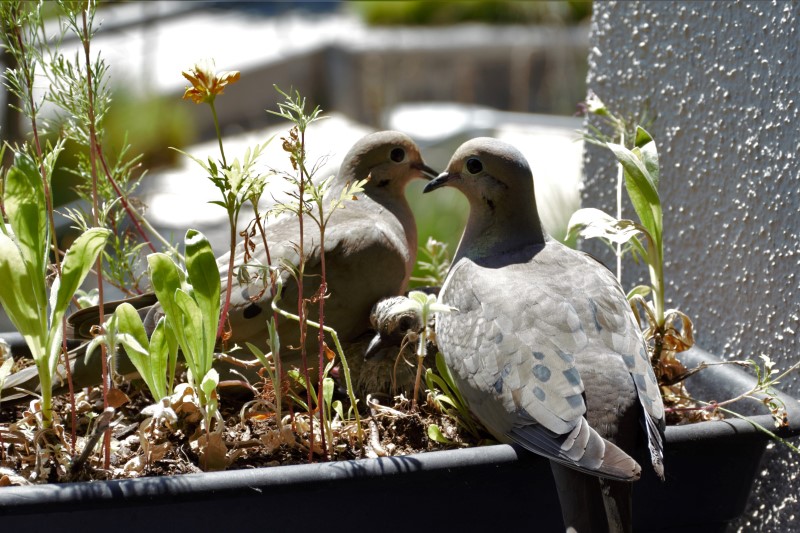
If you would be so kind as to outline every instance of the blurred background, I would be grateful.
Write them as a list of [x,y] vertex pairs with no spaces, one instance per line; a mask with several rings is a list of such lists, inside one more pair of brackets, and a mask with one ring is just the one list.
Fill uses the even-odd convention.
[[[242,78],[216,100],[228,157],[241,157],[247,147],[275,137],[260,162],[263,168],[289,169],[289,163],[277,140],[288,131],[288,125],[269,113],[281,98],[273,86],[301,92],[310,108],[320,106],[328,118],[312,126],[307,138],[310,157],[326,161],[317,178],[334,173],[342,157],[358,138],[374,130],[397,129],[416,139],[429,166],[442,171],[454,150],[465,140],[478,136],[493,136],[514,144],[527,156],[534,173],[538,206],[545,227],[555,239],[563,240],[567,222],[580,203],[582,145],[579,132],[583,120],[575,116],[577,104],[585,99],[591,1],[468,1],[276,2],[164,1],[100,3],[95,24],[101,23],[92,43],[93,55],[99,53],[107,63],[115,100],[107,119],[107,150],[118,150],[126,137],[134,153],[142,153],[144,175],[139,191],[149,219],[166,236],[180,242],[189,226],[206,232],[219,253],[227,247],[224,209],[207,203],[218,194],[198,165],[169,147],[176,147],[202,159],[219,156],[210,108],[181,98],[188,84],[181,74],[203,59],[213,59],[218,70],[240,70]],[[417,216],[420,246],[431,236],[448,244],[453,254],[467,215],[465,200],[449,188],[423,197],[421,181],[406,191]],[[3,141],[26,137],[26,125],[8,105],[8,94],[1,93]],[[75,201],[73,177],[63,169],[53,177],[57,204],[64,205]],[[69,34],[61,45],[68,56],[80,43]],[[68,151],[61,156],[65,168],[75,156]]]

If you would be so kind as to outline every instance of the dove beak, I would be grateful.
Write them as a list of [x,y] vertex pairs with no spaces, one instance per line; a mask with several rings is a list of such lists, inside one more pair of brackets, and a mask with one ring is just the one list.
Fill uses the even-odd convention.
[[457,174],[453,174],[445,172],[443,172],[434,179],[427,184],[423,190],[423,193],[427,193],[446,185],[450,181],[458,176]]
[[370,342],[364,353],[364,359],[367,360],[371,359],[377,355],[381,350],[389,344],[383,339],[379,333],[377,333]]
[[428,166],[421,162],[412,164],[412,167],[418,170],[420,170],[424,179],[431,180],[437,177],[439,173]]

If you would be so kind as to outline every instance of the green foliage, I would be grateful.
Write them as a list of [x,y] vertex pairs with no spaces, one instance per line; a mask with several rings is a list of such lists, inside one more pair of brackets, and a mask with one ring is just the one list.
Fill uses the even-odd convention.
[[432,237],[429,237],[424,247],[420,246],[417,263],[414,269],[421,274],[418,276],[412,276],[411,283],[417,286],[442,286],[450,267],[451,261],[451,257],[449,253],[447,244],[438,241]]
[[[216,338],[216,326],[220,311],[220,281],[217,264],[210,244],[203,234],[191,229],[186,232],[186,274],[181,270],[170,257],[162,253],[149,254],[148,261],[153,289],[165,315],[168,335],[174,335],[185,359],[195,386],[202,384],[212,367]],[[201,405],[206,406],[211,399],[202,388],[197,388]]]
[[89,358],[94,350],[101,342],[105,342],[112,352],[118,344],[123,346],[128,357],[144,381],[154,400],[158,402],[169,396],[173,388],[177,356],[177,342],[173,334],[166,329],[165,317],[159,320],[149,339],[140,316],[134,307],[128,303],[124,303],[117,307],[106,328],[105,334],[96,336],[87,347],[85,358]]
[[[578,210],[570,220],[566,240],[574,239],[578,236],[585,238],[599,238],[611,245],[628,245],[624,248],[619,248],[618,254],[633,253],[648,265],[650,277],[650,288],[637,287],[630,293],[642,295],[650,292],[652,296],[652,310],[658,326],[663,327],[665,323],[663,259],[663,217],[661,199],[658,192],[659,174],[659,162],[656,144],[651,135],[642,127],[636,125],[632,148],[628,148],[621,142],[612,142],[603,138],[592,137],[586,140],[605,146],[613,153],[621,169],[626,190],[639,220],[635,221],[614,217],[596,209],[587,208]],[[604,117],[609,117],[616,130],[615,135],[624,141],[626,126],[623,121],[611,114],[598,98],[592,97],[588,107],[589,111]],[[644,237],[644,245],[639,237]]]
[[[9,222],[0,235],[0,303],[14,325],[24,338],[31,352],[38,370],[42,391],[42,411],[43,423],[47,428],[52,422],[51,388],[60,353],[63,331],[63,319],[72,298],[82,283],[110,235],[109,229],[90,228],[78,238],[67,251],[62,264],[61,277],[54,282],[47,298],[46,271],[48,263],[49,236],[43,186],[40,174],[33,161],[28,155],[18,151],[14,165],[7,174],[4,192],[4,206]],[[43,311],[49,309],[49,316]]]
[[496,24],[533,24],[538,23],[561,24],[571,24],[587,19],[591,13],[591,2],[574,0],[568,1],[532,1],[524,2],[508,0],[485,0],[434,2],[422,0],[395,0],[391,1],[363,1],[349,2],[348,6],[356,10],[371,25],[443,25],[470,22],[482,22]]
[[[437,352],[435,362],[438,374],[433,372],[430,368],[426,370],[425,377],[426,388],[431,392],[433,404],[441,411],[447,414],[456,421],[456,423],[477,439],[481,439],[481,427],[472,416],[466,402],[463,398],[445,362],[441,352]],[[437,433],[443,437],[437,427],[432,438],[438,442],[449,443],[435,438]],[[431,429],[427,432],[431,437]]]

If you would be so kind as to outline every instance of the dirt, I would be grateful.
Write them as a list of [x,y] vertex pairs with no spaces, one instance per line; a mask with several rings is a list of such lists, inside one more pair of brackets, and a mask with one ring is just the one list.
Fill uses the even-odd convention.
[[[224,424],[216,436],[204,435],[200,425],[201,414],[178,404],[178,419],[158,421],[141,413],[151,402],[148,394],[135,385],[123,381],[119,386],[124,403],[115,410],[111,420],[111,454],[109,468],[104,468],[102,456],[102,439],[98,439],[93,452],[83,464],[74,460],[86,445],[103,410],[102,395],[99,389],[85,390],[76,395],[77,413],[77,453],[72,453],[70,401],[67,396],[55,397],[56,429],[47,436],[49,459],[45,464],[36,464],[35,442],[43,443],[42,433],[36,431],[28,406],[0,407],[0,427],[10,429],[0,432],[0,437],[7,441],[7,451],[0,459],[0,485],[115,479],[185,474],[216,469],[241,469],[382,456],[392,456],[478,445],[481,440],[460,429],[454,419],[439,410],[429,399],[417,409],[412,409],[409,400],[400,396],[362,413],[363,441],[359,441],[355,422],[333,420],[333,442],[327,442],[329,454],[322,454],[317,419],[313,445],[316,453],[310,455],[309,416],[294,405],[295,417],[285,415],[280,426],[273,413],[262,400],[273,401],[274,397],[222,397],[220,416]],[[452,443],[443,444],[428,437],[428,427],[435,423]],[[203,456],[204,444],[210,442],[208,456]]]

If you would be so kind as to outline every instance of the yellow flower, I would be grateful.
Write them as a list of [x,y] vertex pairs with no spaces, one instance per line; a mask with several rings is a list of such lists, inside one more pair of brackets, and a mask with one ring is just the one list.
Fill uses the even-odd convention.
[[196,64],[194,68],[187,71],[183,71],[182,74],[193,86],[186,88],[183,99],[190,99],[199,104],[213,102],[216,96],[222,94],[226,86],[239,80],[240,76],[240,71],[229,71],[215,72],[213,62],[206,61]]

